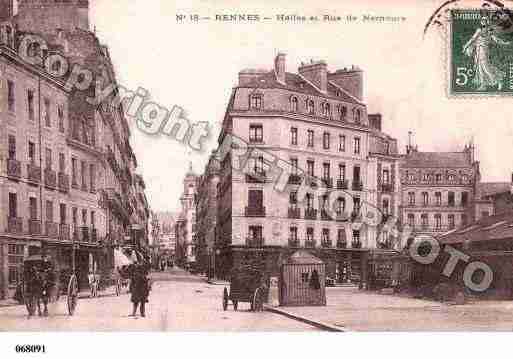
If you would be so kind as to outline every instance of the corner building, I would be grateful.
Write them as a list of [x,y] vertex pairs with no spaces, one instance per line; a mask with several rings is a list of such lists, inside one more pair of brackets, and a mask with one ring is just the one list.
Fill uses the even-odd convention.
[[[306,248],[327,262],[327,275],[339,281],[364,280],[366,264],[369,253],[374,251],[393,250],[392,245],[379,235],[379,227],[371,227],[361,222],[365,207],[372,207],[393,216],[398,214],[398,166],[397,145],[394,139],[381,132],[381,115],[368,115],[363,98],[363,71],[355,67],[329,72],[325,61],[301,64],[297,73],[286,72],[286,56],[278,53],[272,70],[244,70],[239,73],[239,82],[232,92],[219,139],[220,181],[218,188],[217,248],[216,269],[218,276],[227,277],[232,268],[254,254],[265,255],[269,271],[277,274],[279,259],[289,255],[299,248]],[[285,191],[275,190],[274,175],[269,165],[270,157],[287,164],[290,171]],[[228,136],[235,136],[247,143],[247,148],[232,146],[228,151],[223,145]],[[243,171],[235,170],[241,162],[245,163]]]

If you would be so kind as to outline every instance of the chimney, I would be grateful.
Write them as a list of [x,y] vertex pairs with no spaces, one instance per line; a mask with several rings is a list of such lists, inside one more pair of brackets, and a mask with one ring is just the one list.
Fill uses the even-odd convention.
[[327,85],[328,81],[327,76],[327,64],[323,61],[316,62],[312,61],[310,64],[303,64],[299,67],[298,72],[299,74],[318,88],[321,92],[326,93],[327,91]]
[[328,73],[328,80],[334,83],[338,86],[342,88],[358,100],[363,101],[363,71],[358,67],[353,65],[351,68],[340,69],[332,73]]
[[274,69],[277,81],[283,84],[285,84],[285,80],[286,62],[286,54],[282,53],[278,53],[274,61]]
[[379,131],[383,130],[382,129],[382,115],[379,113],[375,114],[368,114],[368,118],[370,127]]

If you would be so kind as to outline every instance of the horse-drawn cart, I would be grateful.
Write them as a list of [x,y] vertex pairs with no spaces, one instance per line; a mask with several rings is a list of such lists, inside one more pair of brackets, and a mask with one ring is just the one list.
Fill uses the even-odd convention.
[[41,315],[41,310],[40,306],[42,301],[44,308],[44,315],[48,314],[47,307],[49,303],[57,302],[59,300],[63,285],[66,285],[67,303],[68,313],[70,316],[74,314],[77,304],[78,298],[78,283],[76,275],[72,273],[67,283],[63,283],[54,270],[54,266],[51,260],[40,255],[34,255],[26,258],[23,263],[23,275],[21,288],[22,290],[22,297],[28,312],[29,316],[35,315],[36,308]]
[[222,304],[223,310],[227,310],[230,301],[232,301],[234,310],[237,310],[239,302],[249,302],[251,306],[252,311],[263,311],[263,305],[267,300],[269,292],[269,275],[265,273],[263,265],[257,265],[257,266],[249,264],[250,265],[238,266],[232,273],[229,289],[225,287],[223,291]]

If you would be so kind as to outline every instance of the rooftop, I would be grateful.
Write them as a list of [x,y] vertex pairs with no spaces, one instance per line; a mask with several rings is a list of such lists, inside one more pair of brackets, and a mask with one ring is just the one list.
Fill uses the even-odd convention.
[[467,168],[472,166],[471,157],[468,152],[416,152],[415,151],[404,156],[403,168],[442,168],[446,167],[455,168]]

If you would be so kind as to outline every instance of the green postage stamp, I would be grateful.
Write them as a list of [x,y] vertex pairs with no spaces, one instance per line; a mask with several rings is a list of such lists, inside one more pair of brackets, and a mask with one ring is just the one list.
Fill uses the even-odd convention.
[[507,10],[494,11],[479,9],[461,9],[451,10],[450,65],[450,92],[454,95],[462,94],[491,95],[513,95],[513,32],[512,13]]

